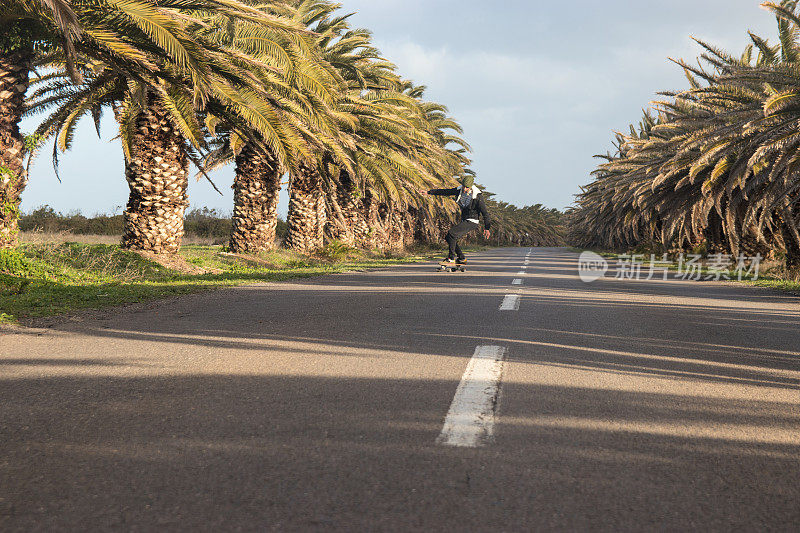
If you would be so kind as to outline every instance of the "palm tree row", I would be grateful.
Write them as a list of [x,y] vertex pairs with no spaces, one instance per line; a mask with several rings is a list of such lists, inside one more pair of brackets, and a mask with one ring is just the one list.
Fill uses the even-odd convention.
[[505,202],[489,199],[486,204],[492,215],[496,235],[492,238],[492,242],[501,245],[548,247],[564,246],[566,232],[563,213],[555,209],[546,208],[539,204],[519,208]]
[[605,160],[593,174],[595,179],[579,194],[576,208],[570,214],[570,239],[580,245],[622,248],[656,244],[666,249],[684,249],[704,244],[712,251],[736,254],[769,253],[786,256],[788,265],[800,265],[800,206],[798,170],[800,163],[800,21],[797,0],[785,0],[779,3],[768,2],[761,5],[776,15],[779,39],[776,45],[750,32],[750,43],[741,55],[733,55],[699,40],[704,52],[697,67],[678,60],[691,86],[685,91],[660,93],[665,96],[628,134],[617,133],[614,152],[601,157]]
[[[560,210],[545,207],[541,204],[519,207],[496,199],[494,193],[484,190],[487,208],[492,218],[492,235],[488,241],[481,235],[469,235],[466,240],[474,243],[501,246],[559,247],[566,245],[567,228],[565,215]],[[449,228],[453,221],[452,217],[448,217],[441,228]]]
[[[174,17],[177,11],[136,0],[121,2],[71,2],[67,0],[13,0],[0,6],[0,121],[0,199],[2,213],[0,220],[0,247],[15,243],[19,197],[27,182],[23,159],[27,148],[18,126],[25,107],[24,98],[35,62],[45,57],[53,58],[72,82],[79,82],[81,75],[80,63],[85,56],[104,61],[123,71],[157,72],[157,63],[168,64],[172,71],[189,78],[198,95],[202,97],[208,85],[208,70],[200,60],[200,49]],[[209,0],[203,7],[231,11],[229,4]],[[233,5],[244,13],[251,10],[243,5]]]
[[[37,112],[56,107],[31,139],[38,142],[57,135],[55,150],[69,148],[78,118],[89,113],[98,125],[103,109],[112,108],[118,120],[125,154],[126,175],[131,191],[126,217],[125,244],[132,248],[175,251],[181,239],[188,162],[192,150],[203,146],[205,132],[198,117],[218,115],[247,122],[248,131],[275,132],[262,110],[268,106],[268,97],[259,79],[236,62],[257,63],[257,57],[238,54],[206,36],[216,31],[209,21],[246,24],[255,38],[265,34],[281,35],[287,43],[307,32],[289,19],[279,19],[236,0],[159,1],[143,0],[14,0],[0,8],[0,28],[6,38],[0,46],[0,61],[11,66],[3,71],[0,83],[17,91],[0,91],[0,114],[3,124],[3,155],[7,177],[0,195],[4,208],[0,245],[7,246],[15,242],[15,213],[27,177],[22,162],[26,151],[36,150],[35,142],[24,143],[17,127],[22,111]],[[36,86],[27,105],[22,101],[33,67],[47,72],[35,79]]]
[[[0,8],[0,146],[3,158],[0,162],[0,246],[14,245],[20,196],[26,181],[25,155],[32,158],[47,139],[55,138],[53,158],[71,146],[76,125],[84,117],[91,117],[98,129],[103,111],[113,111],[125,157],[125,175],[130,191],[122,245],[132,249],[172,253],[180,247],[190,162],[199,167],[201,177],[224,164],[235,163],[233,227],[230,246],[235,251],[260,252],[274,246],[278,192],[283,178],[288,176],[290,195],[287,246],[305,252],[320,247],[327,237],[360,246],[397,247],[423,236],[451,215],[451,207],[421,197],[421,189],[452,183],[453,178],[469,173],[468,145],[458,136],[463,132],[444,107],[424,100],[424,89],[403,78],[372,44],[369,31],[349,27],[348,16],[338,14],[339,6],[326,0],[275,0],[268,3],[234,0],[13,0]],[[17,126],[23,114],[48,114],[34,134],[24,139]]]

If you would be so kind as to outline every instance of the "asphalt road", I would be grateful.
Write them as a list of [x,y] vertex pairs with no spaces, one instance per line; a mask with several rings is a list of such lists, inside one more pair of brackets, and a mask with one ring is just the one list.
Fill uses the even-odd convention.
[[[732,284],[604,279],[587,285],[577,277],[577,255],[558,249],[533,249],[524,275],[520,273],[530,249],[502,249],[475,255],[468,273],[440,274],[427,264],[231,289],[0,335],[0,531],[285,531],[370,530],[374,531],[679,530],[723,531],[763,529],[796,531],[800,522],[800,308],[798,298]],[[474,447],[443,446],[441,438],[446,417],[476,348],[488,346],[504,350],[499,396],[491,401],[493,430]]]

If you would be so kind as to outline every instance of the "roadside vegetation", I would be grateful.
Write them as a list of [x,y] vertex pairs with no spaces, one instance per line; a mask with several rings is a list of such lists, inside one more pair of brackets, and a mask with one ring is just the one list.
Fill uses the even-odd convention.
[[594,173],[594,180],[582,189],[575,208],[567,214],[569,243],[580,247],[654,254],[692,252],[707,256],[717,254],[765,258],[765,265],[771,265],[764,274],[775,278],[756,282],[764,286],[795,287],[800,273],[800,161],[800,75],[800,14],[797,0],[762,3],[762,7],[776,15],[778,39],[772,40],[749,32],[750,45],[735,55],[698,39],[704,51],[697,63],[673,60],[686,73],[688,88],[662,92],[662,97],[629,132],[615,134],[614,151],[600,157],[603,161]]
[[257,254],[232,254],[222,246],[190,245],[182,247],[180,254],[167,257],[122,249],[119,245],[65,243],[22,244],[13,250],[0,250],[0,323],[11,323],[87,309],[96,309],[254,282],[277,281],[388,266],[402,262],[429,261],[441,254],[441,250],[420,246],[402,253],[358,250],[333,241],[312,255],[281,249]]
[[[351,26],[351,15],[331,0],[271,0],[260,3],[237,0],[79,2],[72,0],[6,0],[0,8],[0,251],[0,311],[4,320],[46,315],[83,307],[96,307],[239,283],[333,272],[416,258],[415,251],[441,243],[457,212],[454,203],[425,196],[426,189],[455,186],[460,178],[475,177],[464,130],[443,104],[426,99],[426,87],[405,77],[375,45],[370,30]],[[124,160],[119,178],[128,184],[129,196],[122,213],[87,217],[78,212],[62,214],[45,205],[22,215],[20,209],[32,161],[47,149],[55,164],[71,150],[79,121],[91,121],[98,130],[106,113],[113,114]],[[564,229],[561,214],[538,205],[520,208],[497,201],[493,237],[483,245],[557,245],[563,243]],[[233,187],[234,198],[229,217],[208,209],[189,211],[188,182],[194,170],[214,187]],[[277,218],[279,191],[287,186],[290,201],[286,221]],[[233,183],[218,183],[215,171],[229,164],[235,169]],[[40,123],[31,133],[18,130],[23,116],[35,117]],[[68,185],[73,176],[59,176]]]
[[496,199],[489,192],[487,202],[487,206],[493,218],[494,237],[486,241],[479,236],[472,241],[484,244],[555,247],[566,245],[566,221],[563,213],[556,209],[547,208],[539,204],[520,208],[516,206]]
[[[123,215],[96,214],[90,218],[78,211],[66,214],[55,211],[52,207],[45,205],[21,214],[19,224],[22,242],[60,242],[73,241],[93,243],[111,244],[120,243],[123,231]],[[193,209],[187,212],[184,218],[184,242],[191,244],[227,244],[232,228],[230,215],[205,207]],[[281,240],[285,237],[287,227],[285,221],[278,217],[276,225],[276,237]]]
[[[721,276],[721,281],[732,281],[765,288],[800,294],[800,276],[797,271],[787,269],[786,264],[781,258],[763,260],[759,263],[757,277],[752,270],[740,280],[735,272],[735,260],[725,275]],[[629,262],[635,260],[642,263],[642,271],[647,275],[652,261],[656,268],[667,268],[674,273],[679,273],[679,254],[667,254],[665,262],[663,253],[655,254],[651,248],[645,246],[623,252],[613,251],[606,248],[600,248],[568,247],[567,250],[576,253],[591,251],[610,261],[624,261]],[[710,277],[715,278],[719,271],[714,254],[709,254],[701,249],[686,251],[683,258],[688,261],[689,255],[699,255],[697,275],[703,278]],[[748,261],[744,264],[748,270],[755,265]]]

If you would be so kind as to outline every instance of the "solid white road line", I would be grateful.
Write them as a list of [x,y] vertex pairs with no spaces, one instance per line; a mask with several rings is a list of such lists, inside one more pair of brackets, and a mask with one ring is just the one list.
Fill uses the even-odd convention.
[[520,304],[520,296],[515,294],[516,295],[506,295],[504,299],[499,308],[500,311],[515,311],[519,310]]
[[506,349],[500,346],[478,346],[469,362],[453,399],[442,430],[436,442],[441,445],[460,447],[478,447],[487,443],[493,435],[494,423],[499,388],[502,375],[503,360]]
[[523,280],[521,279],[514,279],[512,283],[512,285],[522,285]]

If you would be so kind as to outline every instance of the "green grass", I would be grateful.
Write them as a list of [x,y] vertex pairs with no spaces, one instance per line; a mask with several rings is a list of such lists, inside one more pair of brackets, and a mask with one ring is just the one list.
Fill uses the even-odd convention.
[[51,316],[83,309],[95,309],[256,282],[277,281],[382,267],[400,263],[429,261],[442,255],[442,249],[420,248],[401,255],[359,251],[335,243],[311,257],[283,250],[245,258],[225,254],[221,246],[189,245],[184,247],[180,255],[187,263],[208,271],[202,274],[189,274],[168,268],[114,245],[71,243],[24,244],[14,250],[0,250],[0,323],[13,323],[33,318]]
[[755,281],[749,280],[743,280],[743,282],[751,285],[773,289],[800,294],[800,282],[778,278],[766,277]]

